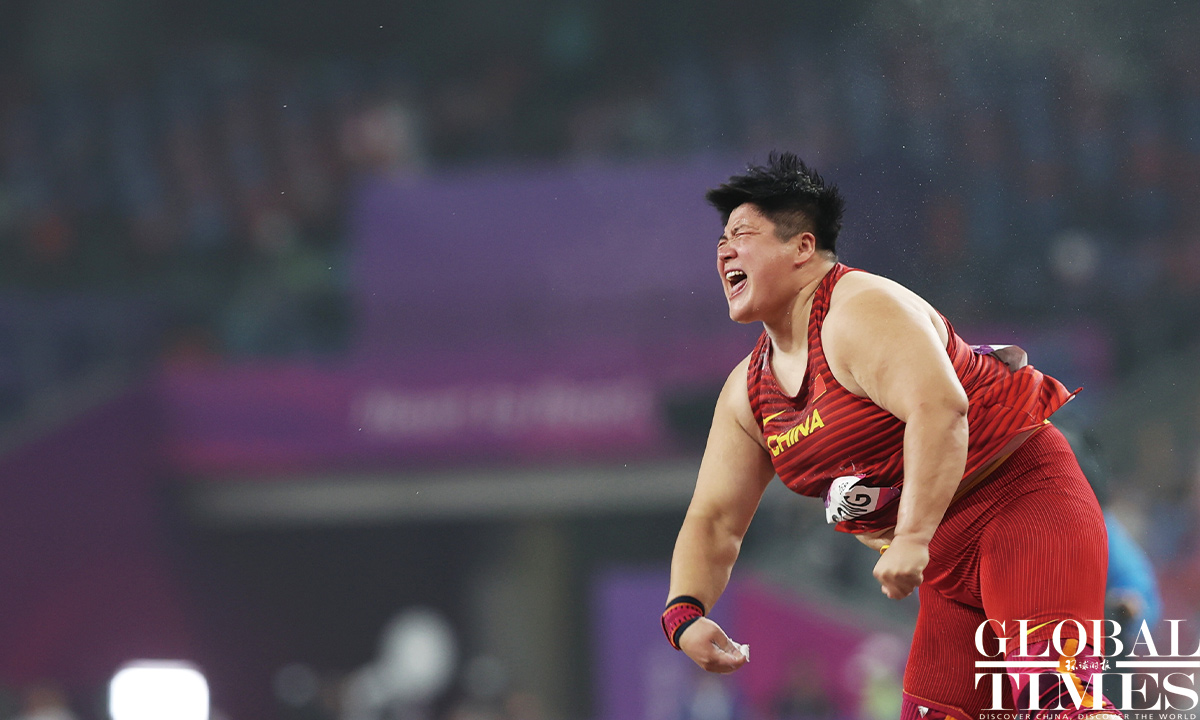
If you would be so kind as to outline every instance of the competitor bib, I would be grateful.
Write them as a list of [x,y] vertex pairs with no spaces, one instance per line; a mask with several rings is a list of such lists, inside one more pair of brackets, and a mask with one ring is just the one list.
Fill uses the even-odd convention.
[[831,524],[854,519],[873,512],[889,504],[898,498],[902,492],[896,487],[874,487],[863,485],[864,478],[856,475],[838,477],[831,484],[825,497],[826,519]]

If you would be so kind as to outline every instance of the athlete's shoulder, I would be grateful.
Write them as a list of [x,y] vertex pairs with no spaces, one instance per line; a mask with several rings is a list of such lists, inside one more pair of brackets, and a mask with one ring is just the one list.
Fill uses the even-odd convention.
[[735,421],[749,432],[753,430],[758,431],[758,425],[755,420],[749,397],[749,368],[755,353],[751,353],[735,366],[728,376],[717,401],[716,413],[727,417]]
[[905,314],[913,313],[934,320],[938,319],[938,313],[929,302],[902,284],[886,277],[862,271],[847,272],[833,288],[829,303],[829,314],[837,324],[844,314],[847,320],[880,315],[886,317],[898,312]]
[[891,299],[895,301],[909,301],[921,298],[905,286],[887,277],[860,270],[853,270],[842,275],[834,286],[830,296],[831,306],[849,301],[877,301],[883,299]]
[[751,353],[741,360],[728,375],[721,392],[721,398],[744,400],[749,408],[749,368],[755,353]]
[[[827,357],[832,364],[835,357],[849,358],[861,351],[864,346],[873,346],[886,337],[899,338],[889,331],[902,327],[919,328],[932,328],[944,348],[950,340],[950,326],[929,302],[900,283],[882,276],[864,272],[852,272],[845,275],[834,287],[822,333]],[[840,351],[847,351],[849,355],[844,356]]]

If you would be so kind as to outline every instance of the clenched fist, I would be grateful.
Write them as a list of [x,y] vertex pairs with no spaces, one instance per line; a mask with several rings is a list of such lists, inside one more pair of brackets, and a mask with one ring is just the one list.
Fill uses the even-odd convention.
[[883,593],[889,598],[899,600],[911,594],[923,580],[923,572],[929,561],[929,555],[927,543],[902,537],[895,537],[878,561],[873,572],[874,577],[880,582]]

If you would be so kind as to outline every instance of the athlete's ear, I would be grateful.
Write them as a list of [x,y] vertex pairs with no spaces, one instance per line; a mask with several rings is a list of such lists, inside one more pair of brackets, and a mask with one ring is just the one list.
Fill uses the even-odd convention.
[[795,253],[795,266],[798,267],[808,262],[816,253],[816,239],[814,234],[806,231],[801,233],[797,238]]

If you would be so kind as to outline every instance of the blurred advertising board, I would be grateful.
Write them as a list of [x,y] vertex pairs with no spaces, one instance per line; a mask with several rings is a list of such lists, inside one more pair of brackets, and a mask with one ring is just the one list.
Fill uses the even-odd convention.
[[168,367],[160,376],[157,395],[162,405],[169,461],[181,471],[209,475],[424,466],[458,466],[509,461],[517,463],[592,460],[642,460],[677,454],[702,442],[722,379],[744,351],[742,343],[711,343],[705,349],[692,348],[688,362],[666,368],[636,348],[600,347],[541,351],[440,354],[332,364],[260,363]]

